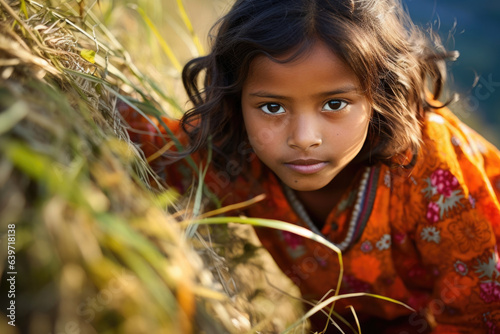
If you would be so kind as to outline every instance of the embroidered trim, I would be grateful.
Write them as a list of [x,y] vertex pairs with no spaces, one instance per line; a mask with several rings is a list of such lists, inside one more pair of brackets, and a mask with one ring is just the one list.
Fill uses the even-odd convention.
[[353,239],[352,244],[357,242],[361,236],[366,226],[372,211],[378,187],[377,188],[380,175],[381,169],[378,165],[372,169],[369,178],[367,189],[365,190],[365,194],[361,211],[357,222]]
[[[357,201],[353,210],[345,239],[340,243],[333,243],[342,251],[347,250],[353,243],[357,242],[363,232],[373,208],[380,172],[380,167],[376,166],[367,169],[362,178]],[[315,233],[325,238],[330,241],[314,224],[305,210],[303,206],[296,197],[292,190],[282,183],[282,188],[285,196],[296,213],[301,220],[306,223],[309,228]]]

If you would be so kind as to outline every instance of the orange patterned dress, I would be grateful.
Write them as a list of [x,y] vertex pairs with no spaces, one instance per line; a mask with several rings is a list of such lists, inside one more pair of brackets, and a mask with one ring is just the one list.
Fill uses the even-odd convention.
[[[500,333],[500,265],[498,247],[500,240],[500,152],[493,146],[461,122],[445,108],[427,114],[423,127],[423,145],[415,167],[409,172],[379,164],[370,168],[367,180],[360,189],[361,172],[329,215],[321,231],[325,238],[334,243],[341,243],[346,237],[348,226],[351,226],[352,240],[343,255],[344,272],[339,294],[365,292],[385,296],[402,302],[417,310],[413,312],[397,304],[367,296],[343,299],[336,303],[335,310],[354,323],[347,306],[352,305],[360,321],[364,333]],[[300,289],[305,299],[316,302],[336,288],[339,271],[337,255],[327,248],[315,242],[283,231],[257,228],[258,237],[280,267]],[[265,200],[244,210],[244,214],[251,217],[277,219],[307,227],[287,199],[279,180],[254,157],[251,177],[239,177],[230,183],[227,172],[209,171],[206,182],[213,190],[229,202],[243,201],[262,193],[267,195]],[[180,164],[166,170],[166,177],[180,188],[186,172]],[[357,196],[361,197],[359,214],[355,220],[351,218]],[[318,323],[317,330],[324,328],[324,319],[317,318],[312,321]]]

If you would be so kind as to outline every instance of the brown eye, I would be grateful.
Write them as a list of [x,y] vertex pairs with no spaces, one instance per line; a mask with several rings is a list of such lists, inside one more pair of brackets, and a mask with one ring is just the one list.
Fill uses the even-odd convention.
[[340,100],[330,100],[323,106],[323,110],[330,111],[339,111],[346,107],[347,106],[347,102]]
[[280,105],[275,103],[269,103],[260,107],[261,110],[268,114],[280,114],[285,112],[284,108]]

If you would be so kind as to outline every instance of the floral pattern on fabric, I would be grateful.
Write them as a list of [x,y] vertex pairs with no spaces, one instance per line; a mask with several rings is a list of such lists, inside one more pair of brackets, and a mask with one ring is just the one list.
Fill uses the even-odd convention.
[[389,234],[385,234],[381,239],[377,241],[376,246],[378,249],[382,251],[383,250],[389,249],[391,245],[391,237]]
[[461,275],[464,276],[468,274],[468,268],[467,264],[459,260],[457,260],[454,265],[455,271]]
[[457,178],[450,173],[449,171],[441,169],[437,169],[430,177],[430,182],[432,186],[438,193],[443,195],[446,197],[451,197],[453,190],[457,189],[459,185]]
[[434,201],[429,202],[426,215],[427,220],[431,223],[437,223],[438,221],[443,219],[443,215],[448,215],[449,212],[461,205],[460,200],[464,197],[461,190],[457,189],[459,185],[457,178],[449,171],[440,168],[434,171],[425,181],[427,185],[422,191],[427,199],[437,199]]
[[437,244],[441,241],[440,232],[436,227],[432,226],[433,227],[424,227],[420,235],[422,239],[428,242],[434,242]]
[[499,283],[495,281],[487,281],[489,282],[484,282],[480,283],[480,288],[481,290],[480,295],[483,300],[487,303],[489,303],[500,302],[500,283]]
[[295,234],[285,231],[281,231],[281,233],[283,237],[283,239],[288,245],[291,250],[295,250],[303,244],[302,239],[301,237]]
[[371,242],[368,240],[367,240],[361,244],[361,249],[364,253],[368,253],[372,251],[373,250],[373,246]]
[[491,236],[491,230],[488,224],[475,219],[474,215],[468,212],[464,212],[459,220],[454,221],[448,225],[448,229],[457,243],[461,252],[465,253],[471,251],[471,250],[477,252],[481,250],[485,242],[489,240]]
[[305,240],[301,237],[295,234],[285,231],[279,231],[280,234],[281,232],[282,239],[285,243],[287,246],[288,251],[290,255],[294,258],[298,258],[304,255],[306,251],[306,250],[303,245]]

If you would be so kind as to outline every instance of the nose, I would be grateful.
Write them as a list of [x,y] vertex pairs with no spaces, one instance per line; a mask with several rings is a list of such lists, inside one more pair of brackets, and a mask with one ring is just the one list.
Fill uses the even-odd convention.
[[322,143],[321,133],[319,120],[315,117],[311,115],[304,115],[298,116],[293,118],[291,126],[290,131],[287,141],[288,146],[292,148],[304,151],[314,148],[319,147]]

